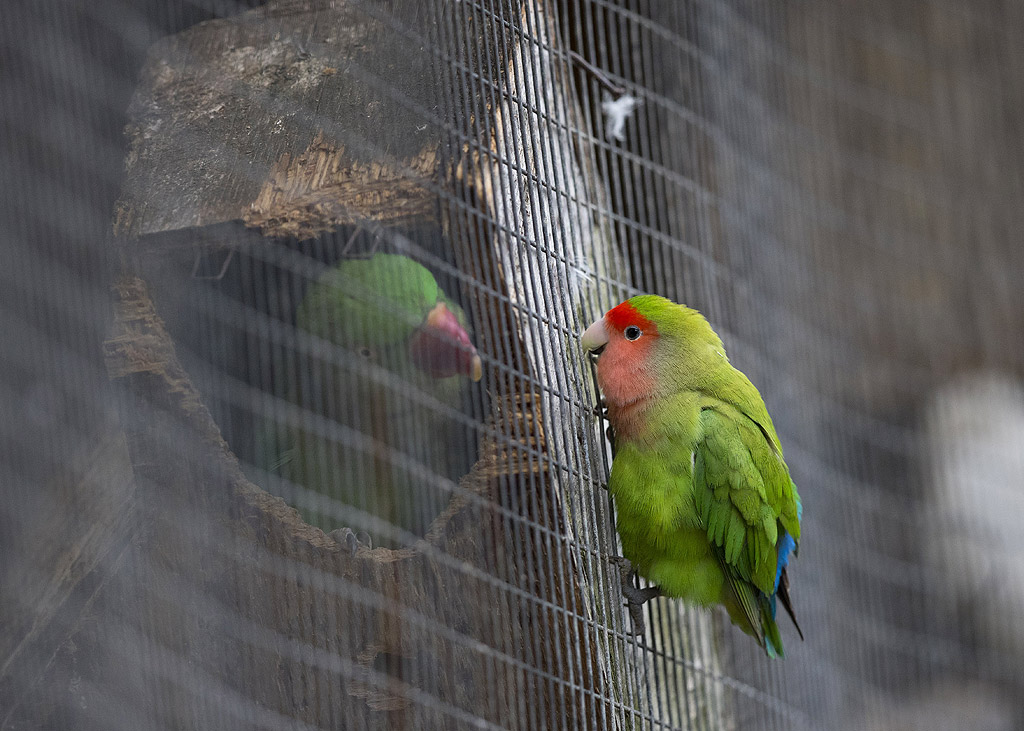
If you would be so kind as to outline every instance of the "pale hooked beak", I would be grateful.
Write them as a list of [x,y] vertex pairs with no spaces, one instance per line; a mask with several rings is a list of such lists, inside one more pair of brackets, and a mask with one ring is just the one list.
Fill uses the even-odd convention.
[[609,341],[609,338],[603,316],[588,327],[581,337],[581,344],[584,349],[599,355]]

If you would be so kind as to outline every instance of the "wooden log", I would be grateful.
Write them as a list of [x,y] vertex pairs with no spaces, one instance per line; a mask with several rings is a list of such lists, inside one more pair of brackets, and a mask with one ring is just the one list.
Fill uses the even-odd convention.
[[[424,541],[404,550],[358,548],[354,555],[246,478],[176,352],[161,318],[146,282],[129,274],[119,282],[116,329],[107,346],[108,367],[123,391],[125,424],[146,530],[102,606],[125,626],[125,665],[110,670],[109,684],[131,696],[151,725],[206,727],[294,719],[315,726],[413,728],[487,725],[608,727],[615,717],[577,566],[567,544],[564,502],[552,477],[540,400],[522,379],[494,378],[493,411],[477,461]],[[154,280],[153,287],[180,299],[184,282],[151,265],[152,253],[293,241],[348,226],[439,226],[443,199],[451,200],[452,160],[473,146],[445,147],[437,115],[435,62],[407,37],[427,13],[441,18],[449,4],[279,2],[232,19],[204,24],[155,46],[131,110],[129,167],[114,226],[127,262]],[[508,297],[498,297],[477,320],[481,331],[513,321]],[[473,9],[455,20],[483,38],[502,20]],[[449,240],[459,261],[501,242],[469,237]],[[518,326],[500,357],[527,352]],[[481,291],[502,291],[506,282],[485,276]],[[489,56],[498,83],[504,54]]]
[[143,243],[150,234],[242,221],[271,237],[307,237],[357,221],[407,222],[435,215],[437,197],[428,184],[439,175],[440,121],[433,112],[438,94],[435,61],[427,49],[409,40],[409,33],[421,24],[430,4],[290,1],[272,3],[232,18],[205,23],[159,42],[151,50],[129,113],[129,148],[124,193],[115,213],[115,235]]
[[[127,277],[118,286],[119,305],[115,333],[106,346],[109,370],[126,388],[126,428],[147,529],[122,588],[132,594],[121,617],[142,644],[158,644],[166,654],[139,686],[154,725],[199,725],[224,709],[195,702],[203,697],[180,678],[176,660],[205,675],[221,695],[228,691],[238,699],[239,713],[251,721],[265,716],[266,710],[315,725],[340,721],[349,727],[462,727],[480,718],[517,726],[516,691],[522,690],[515,657],[523,645],[522,605],[506,596],[494,602],[481,599],[506,593],[489,563],[504,530],[488,505],[502,480],[521,481],[525,477],[509,471],[510,463],[535,472],[535,460],[513,460],[494,442],[462,484],[461,496],[438,521],[428,541],[404,550],[358,548],[355,552],[300,520],[296,511],[246,479],[174,354],[173,346],[139,279]],[[421,687],[408,681],[409,668],[434,671]],[[528,425],[517,424],[518,433],[530,434]]]

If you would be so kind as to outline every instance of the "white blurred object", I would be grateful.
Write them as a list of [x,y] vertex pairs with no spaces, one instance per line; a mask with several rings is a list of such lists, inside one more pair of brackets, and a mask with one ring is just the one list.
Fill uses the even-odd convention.
[[935,499],[934,530],[928,544],[931,556],[948,579],[952,600],[969,609],[968,618],[977,624],[975,635],[988,646],[1024,657],[1024,624],[1019,621],[1024,610],[1024,420],[1024,389],[1018,381],[1000,373],[978,373],[964,376],[944,386],[934,396],[925,414],[925,431]]
[[623,94],[613,100],[607,93],[603,99],[601,106],[606,118],[606,131],[609,137],[621,141],[625,140],[624,130],[626,121],[640,104],[640,100],[629,94]]
[[896,702],[880,698],[870,705],[872,710],[866,722],[854,724],[852,728],[874,731],[1013,731],[1018,729],[1015,718],[1015,705],[1012,699],[987,684],[949,681],[937,685],[921,693],[902,697]]

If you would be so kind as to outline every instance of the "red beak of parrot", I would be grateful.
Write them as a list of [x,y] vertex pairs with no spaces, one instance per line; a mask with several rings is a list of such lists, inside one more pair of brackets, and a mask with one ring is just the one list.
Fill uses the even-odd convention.
[[603,316],[587,328],[581,337],[581,344],[584,349],[599,355],[610,340]]
[[474,381],[479,381],[482,376],[482,362],[468,335],[455,316],[444,303],[439,302],[431,311],[410,342],[410,353],[413,363],[422,371],[435,378],[445,378],[458,375],[468,376]]

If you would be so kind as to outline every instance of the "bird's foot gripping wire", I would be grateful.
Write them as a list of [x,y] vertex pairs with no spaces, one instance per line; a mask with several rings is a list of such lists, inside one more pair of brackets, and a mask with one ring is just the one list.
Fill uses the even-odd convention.
[[642,611],[643,604],[663,594],[659,586],[653,586],[641,589],[634,584],[634,578],[637,574],[629,560],[623,557],[614,557],[610,560],[618,567],[620,573],[622,594],[626,601],[625,605],[629,612],[633,625],[633,634],[641,637],[645,632],[645,622]]
[[340,544],[347,547],[354,558],[360,546],[369,549],[373,548],[370,536],[366,533],[361,531],[357,534],[347,527],[343,527],[331,531],[329,535],[333,538]]
[[[606,401],[602,398],[592,410],[593,415],[603,420],[609,421],[608,408]],[[606,436],[610,443],[614,446],[615,437],[614,436],[614,431],[610,423],[609,423],[606,429]]]

